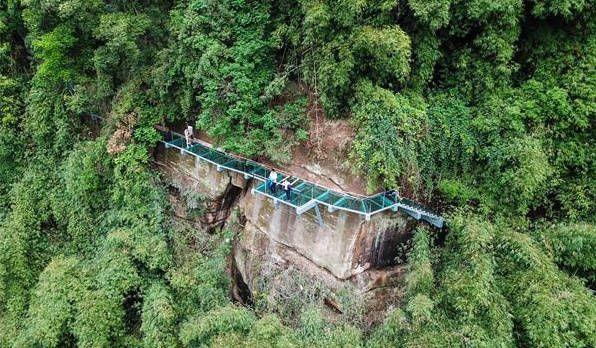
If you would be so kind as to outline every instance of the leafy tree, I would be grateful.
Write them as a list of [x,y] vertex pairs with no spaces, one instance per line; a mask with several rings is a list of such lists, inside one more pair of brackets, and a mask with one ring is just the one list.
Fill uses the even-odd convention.
[[28,313],[28,322],[23,345],[37,345],[49,347],[56,347],[67,344],[73,344],[72,338],[69,334],[69,329],[74,319],[75,313],[75,301],[80,290],[79,274],[78,265],[79,261],[74,257],[67,257],[58,256],[52,260],[40,275],[35,291],[32,297]]
[[300,325],[301,329],[298,333],[304,345],[320,347],[359,347],[363,345],[362,334],[358,329],[350,325],[339,323],[335,325],[331,324],[324,318],[323,314],[319,309],[313,308],[308,308],[302,314],[300,320]]
[[175,40],[172,46],[162,52],[163,67],[157,72],[154,91],[166,106],[165,112],[170,119],[177,113],[194,118],[196,113],[197,126],[204,130],[226,149],[249,156],[262,155],[268,150],[272,156],[283,147],[292,131],[301,129],[302,125],[298,124],[283,132],[288,123],[282,121],[281,110],[274,110],[272,103],[284,88],[283,82],[278,88],[273,62],[274,46],[267,24],[269,20],[270,3],[264,2],[257,4],[240,1],[211,2],[207,1],[190,1],[187,6],[181,6],[173,12],[172,20]]
[[406,291],[409,298],[420,295],[430,296],[434,287],[434,275],[432,267],[429,231],[423,227],[417,230],[414,236],[412,250],[408,256],[409,270],[406,280],[407,287]]
[[369,189],[373,189],[381,184],[392,187],[397,185],[396,178],[403,176],[410,185],[417,184],[419,176],[417,171],[416,158],[417,139],[422,136],[426,121],[425,113],[405,96],[397,95],[386,89],[376,86],[369,82],[363,82],[358,87],[353,116],[357,132],[351,155],[361,172],[365,174],[369,182]]
[[[0,73],[0,112],[2,116],[0,120],[0,178],[2,178],[0,185],[0,197],[2,201],[7,202],[6,195],[10,189],[10,185],[17,179],[21,169],[21,165],[19,160],[24,152],[24,143],[22,138],[19,134],[18,123],[20,119],[20,115],[23,111],[23,106],[20,91],[19,83],[15,80],[5,76]],[[6,208],[6,202],[0,205],[0,212]]]
[[589,8],[591,2],[582,0],[554,1],[546,0],[544,1],[532,1],[533,4],[532,13],[538,17],[545,17],[549,15],[560,16],[564,18],[569,19],[573,18],[582,13],[582,10]]
[[557,269],[552,260],[547,257],[528,236],[503,228],[497,235],[497,259],[499,277],[504,296],[510,301],[512,314],[518,322],[519,343],[523,345],[546,346],[566,345],[573,346],[592,346],[596,340],[593,328],[596,315],[596,307],[593,300],[593,294],[576,278],[567,276]]
[[229,280],[226,274],[227,265],[227,256],[231,249],[230,243],[232,235],[226,231],[217,239],[217,243],[207,252],[202,254],[187,250],[192,256],[180,260],[176,260],[176,264],[168,270],[167,277],[174,291],[176,298],[182,299],[177,301],[180,313],[184,316],[196,316],[203,315],[207,312],[224,305],[229,302],[228,290],[229,286]]
[[429,29],[436,30],[444,26],[449,22],[450,16],[450,7],[453,1],[449,0],[409,0],[408,5],[419,19],[423,23],[429,26]]
[[156,282],[150,285],[143,297],[142,320],[141,330],[143,334],[144,345],[148,347],[174,347],[179,345],[176,335],[176,325],[177,315],[173,298],[171,292],[165,284]]
[[585,223],[576,223],[572,224],[563,224],[542,228],[536,234],[537,238],[542,241],[544,248],[553,258],[558,265],[572,274],[586,278],[590,282],[592,290],[595,282],[596,256],[593,251],[596,246],[596,230],[593,224]]
[[151,19],[145,14],[133,15],[125,13],[108,13],[100,17],[99,24],[94,33],[95,38],[106,43],[96,49],[94,53],[93,62],[96,70],[98,83],[98,92],[109,96],[112,92],[114,88],[124,82],[133,79],[135,75],[139,73],[139,69],[146,58],[144,55],[149,54],[151,50],[141,50],[140,46],[148,40],[144,37],[152,24]]
[[106,154],[106,141],[102,139],[92,142],[81,142],[68,156],[60,169],[61,177],[61,190],[58,190],[52,203],[52,208],[57,219],[66,225],[67,240],[74,251],[90,253],[98,246],[95,242],[100,241],[101,229],[96,228],[102,216],[96,213],[106,209],[108,204],[106,188],[110,186],[109,173],[112,169],[111,159]]
[[509,346],[513,345],[513,324],[510,313],[511,309],[503,294],[499,290],[494,257],[491,252],[494,232],[492,226],[469,215],[456,215],[450,220],[451,232],[447,241],[444,265],[440,275],[441,292],[438,300],[441,307],[451,319],[450,329],[463,343],[498,345]]
[[67,26],[63,25],[33,41],[33,45],[37,55],[41,61],[35,75],[32,79],[32,85],[27,102],[27,116],[24,121],[25,130],[38,148],[58,154],[62,153],[72,146],[77,134],[73,132],[75,123],[64,101],[68,86],[76,77],[76,71],[73,66],[74,62],[71,53],[77,41],[73,30]]
[[216,338],[221,335],[232,333],[238,333],[242,335],[246,335],[255,321],[254,315],[246,309],[230,305],[219,308],[213,310],[202,317],[193,319],[182,324],[180,332],[180,339],[185,346],[195,347],[208,345]]

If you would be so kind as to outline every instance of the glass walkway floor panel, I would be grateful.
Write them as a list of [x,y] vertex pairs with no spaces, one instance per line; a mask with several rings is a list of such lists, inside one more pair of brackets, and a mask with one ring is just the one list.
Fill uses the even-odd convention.
[[186,146],[186,142],[184,138],[178,138],[168,142],[165,142],[166,146],[171,146],[181,148]]
[[187,149],[185,138],[176,133],[172,133],[172,141],[161,140],[167,148],[177,148],[183,153],[191,154],[216,165],[219,171],[228,170],[243,174],[245,178],[254,178],[262,182],[251,191],[263,195],[275,200],[276,204],[280,202],[296,208],[298,215],[314,208],[320,222],[322,221],[318,205],[326,206],[329,212],[333,212],[337,210],[342,210],[362,215],[368,220],[374,214],[389,210],[396,211],[400,210],[417,219],[422,219],[439,228],[443,227],[444,219],[423,206],[408,199],[398,198],[381,193],[367,197],[359,197],[334,191],[299,178],[278,174],[278,182],[287,179],[294,184],[291,190],[291,197],[287,201],[285,192],[279,185],[275,193],[270,191],[266,186],[266,182],[271,170],[265,166],[259,163],[230,154],[224,152],[199,143],[195,143]]

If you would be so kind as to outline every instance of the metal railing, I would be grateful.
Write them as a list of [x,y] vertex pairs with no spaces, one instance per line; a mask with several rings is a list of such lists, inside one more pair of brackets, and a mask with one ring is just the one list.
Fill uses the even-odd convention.
[[166,147],[179,149],[182,154],[190,154],[215,166],[218,171],[226,170],[242,174],[246,179],[253,178],[263,183],[253,186],[252,193],[266,196],[274,200],[276,206],[281,203],[295,208],[297,213],[301,214],[311,209],[315,209],[320,222],[319,205],[326,206],[329,212],[341,210],[361,215],[368,221],[372,215],[388,210],[396,212],[400,210],[418,220],[422,219],[439,228],[443,227],[444,219],[423,206],[410,200],[387,194],[384,192],[367,197],[345,194],[287,174],[278,174],[277,183],[287,179],[293,182],[289,199],[281,188],[274,191],[267,187],[266,182],[271,172],[271,169],[257,162],[234,155],[225,152],[200,143],[194,143],[187,148],[185,138],[178,133],[168,132],[171,138],[162,140]]

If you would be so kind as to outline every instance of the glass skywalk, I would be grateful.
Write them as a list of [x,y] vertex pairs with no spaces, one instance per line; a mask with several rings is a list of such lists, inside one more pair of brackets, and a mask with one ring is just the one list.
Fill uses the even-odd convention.
[[272,193],[266,186],[266,179],[272,171],[265,166],[253,161],[246,159],[197,143],[187,149],[185,139],[179,134],[170,132],[172,136],[170,141],[162,140],[166,147],[179,149],[183,153],[187,153],[195,156],[216,166],[218,171],[228,170],[242,174],[246,179],[253,178],[261,182],[252,189],[252,193],[263,195],[274,200],[275,204],[282,203],[295,208],[298,215],[315,208],[320,224],[322,221],[318,205],[326,206],[329,212],[333,212],[337,210],[342,210],[362,215],[367,221],[374,214],[387,210],[397,211],[401,210],[417,220],[421,219],[439,228],[443,227],[444,219],[421,205],[407,199],[391,198],[382,193],[367,197],[354,196],[331,190],[293,176],[286,176],[278,173],[278,182],[288,179],[293,183],[290,199],[287,199],[284,191],[280,189]]

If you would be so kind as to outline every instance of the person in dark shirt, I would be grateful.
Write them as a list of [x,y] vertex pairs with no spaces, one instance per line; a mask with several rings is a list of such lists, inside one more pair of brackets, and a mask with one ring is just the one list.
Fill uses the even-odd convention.
[[399,196],[397,190],[393,189],[385,188],[384,196],[388,199],[392,201],[393,203],[397,203],[398,202]]

